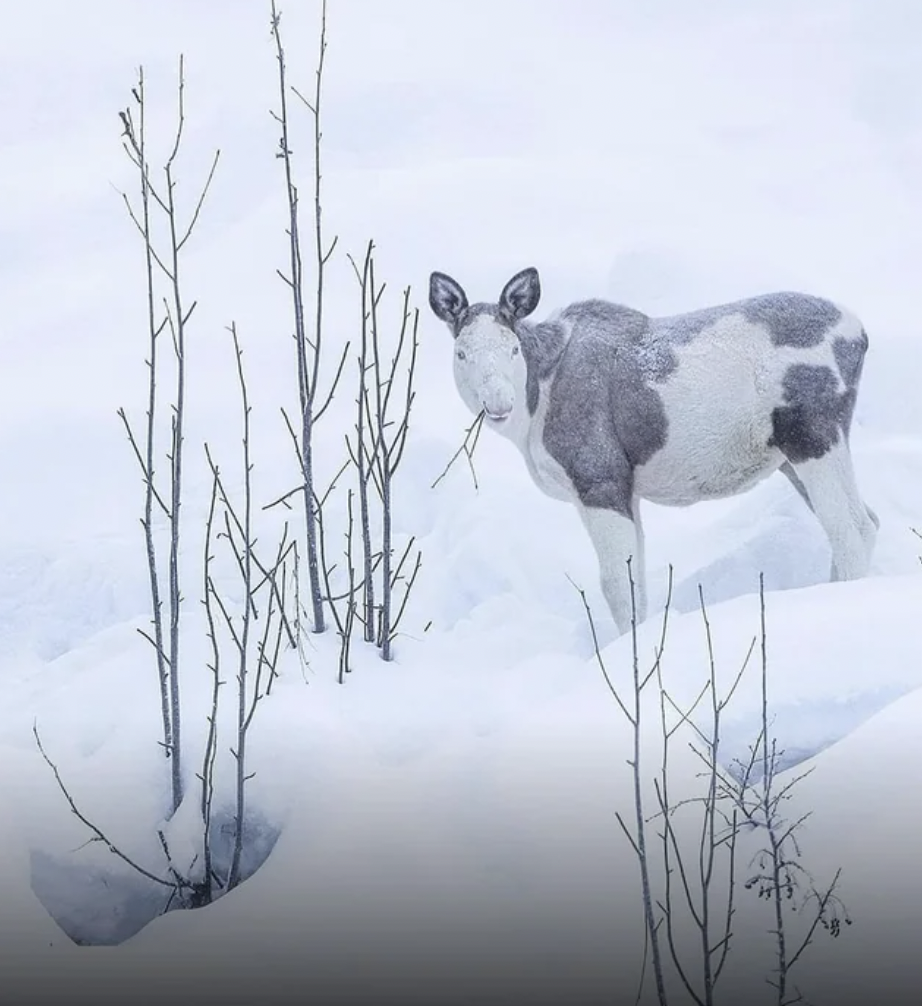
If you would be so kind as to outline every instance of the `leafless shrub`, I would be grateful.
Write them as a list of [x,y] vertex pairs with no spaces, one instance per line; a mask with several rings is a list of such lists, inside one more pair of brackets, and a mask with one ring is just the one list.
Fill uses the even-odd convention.
[[[118,410],[144,478],[145,496],[143,520],[151,596],[153,635],[143,633],[154,647],[161,692],[164,752],[171,761],[172,806],[175,813],[183,797],[181,710],[179,694],[180,666],[180,614],[182,599],[179,568],[184,447],[183,431],[186,393],[185,347],[188,324],[197,304],[186,306],[182,268],[182,253],[194,231],[218,164],[220,150],[216,152],[189,219],[181,224],[177,208],[175,166],[182,147],[185,119],[183,59],[179,63],[177,124],[172,147],[164,163],[162,185],[153,181],[148,156],[145,123],[145,79],[142,67],[132,92],[134,104],[120,113],[125,149],[139,173],[140,212],[126,193],[121,193],[128,211],[144,242],[147,295],[148,361],[148,405],[143,450],[124,409]],[[163,370],[158,341],[169,330],[175,365],[175,387],[171,406],[168,490],[160,492],[155,479],[159,423],[157,417],[158,378]],[[164,629],[163,591],[154,530],[154,508],[166,515],[170,531],[166,595],[168,627]],[[167,240],[157,241],[153,215],[161,214],[166,226]],[[167,295],[160,297],[161,283],[165,285]]]
[[[250,422],[251,410],[240,344],[235,325],[229,328],[235,355],[242,409],[243,500],[242,513],[229,494],[219,469],[207,444],[205,450],[213,479],[214,495],[222,504],[224,529],[218,535],[227,545],[240,578],[242,610],[235,616],[210,575],[206,575],[206,605],[214,657],[212,669],[216,679],[213,693],[215,706],[218,687],[217,671],[220,655],[211,615],[213,603],[219,614],[235,657],[237,692],[236,737],[231,752],[235,762],[235,837],[231,864],[225,887],[229,890],[239,884],[246,802],[246,784],[253,775],[247,772],[247,740],[256,709],[276,671],[285,634],[292,641],[292,633],[282,600],[282,589],[293,544],[287,541],[288,527],[286,523],[272,564],[261,563],[255,549]],[[261,611],[257,604],[264,595],[266,605]],[[210,775],[204,772],[203,787],[209,783]]]
[[[746,761],[735,759],[734,771],[722,776],[723,795],[747,827],[764,832],[765,842],[750,862],[745,888],[752,889],[772,906],[776,961],[772,976],[767,979],[776,990],[778,1006],[784,1006],[803,1001],[803,995],[792,980],[791,973],[821,927],[836,938],[844,925],[853,923],[837,892],[842,870],[837,870],[829,884],[819,888],[803,864],[797,835],[812,814],[808,812],[792,821],[785,815],[785,806],[799,782],[811,773],[810,769],[786,779],[781,778],[781,764],[784,753],[771,735],[768,694],[768,650],[763,578],[760,574],[761,729]],[[793,925],[786,920],[785,906],[796,912],[801,923],[799,937],[792,932]]]
[[[713,1006],[733,942],[739,888],[753,889],[772,906],[775,962],[767,981],[776,989],[778,1006],[789,1006],[804,999],[790,976],[820,927],[836,937],[851,921],[838,895],[839,870],[827,886],[818,888],[804,866],[796,836],[810,814],[789,821],[784,814],[784,804],[806,772],[781,782],[781,752],[770,732],[767,643],[763,580],[760,576],[761,728],[746,760],[727,763],[720,750],[722,718],[750,664],[758,638],[754,636],[740,668],[725,695],[720,696],[710,623],[701,588],[699,595],[707,652],[707,676],[695,699],[684,709],[672,698],[664,680],[662,664],[672,592],[672,568],[660,635],[651,668],[642,671],[638,654],[633,576],[627,563],[632,595],[631,700],[626,700],[616,688],[601,653],[592,614],[584,592],[580,590],[593,641],[595,656],[611,693],[632,731],[633,754],[629,762],[632,776],[634,811],[630,826],[619,812],[617,818],[638,860],[644,925],[658,1002],[665,1006],[672,995],[673,976],[687,997],[699,1006]],[[688,747],[700,764],[701,792],[675,801],[670,787],[673,742],[683,733],[692,737]],[[740,876],[739,851],[741,837],[758,829],[765,833],[765,843],[751,859],[748,876]],[[650,728],[658,731],[660,751],[659,768],[652,774],[641,761],[642,738]],[[659,709],[658,722],[647,723],[643,715],[643,696],[654,686]],[[648,815],[645,791],[651,779],[658,809]],[[785,905],[798,911],[799,937],[793,938],[790,914],[782,911]],[[683,841],[687,831],[676,826],[680,816],[696,830],[691,843]],[[658,823],[659,857],[648,830]],[[698,947],[690,960],[687,946]]]
[[[357,416],[353,439],[346,438],[347,450],[356,472],[359,496],[362,546],[362,606],[365,640],[377,642],[383,660],[391,660],[392,645],[421,565],[421,554],[412,538],[395,566],[393,560],[393,482],[404,454],[415,395],[414,384],[418,345],[419,309],[410,310],[410,288],[403,290],[400,320],[389,363],[385,359],[386,350],[380,320],[380,306],[387,284],[377,285],[373,242],[369,241],[361,268],[350,256],[361,294],[360,350],[358,356]],[[375,491],[380,519],[380,548],[376,555],[372,545],[373,522],[370,486]],[[380,586],[376,593],[374,575],[380,557]],[[412,569],[406,576],[403,571],[410,556],[415,555]],[[395,604],[395,592],[402,581],[402,599]]]
[[[271,29],[276,48],[279,76],[279,111],[272,113],[281,130],[277,157],[283,162],[288,206],[289,274],[277,271],[291,292],[297,363],[299,403],[301,415],[295,438],[296,452],[302,480],[299,491],[303,494],[306,526],[306,543],[310,606],[314,632],[323,632],[326,626],[318,539],[318,516],[315,506],[314,428],[332,400],[347,358],[348,344],[344,347],[329,390],[321,397],[320,386],[324,314],[325,270],[337,243],[336,237],[327,245],[322,229],[321,106],[326,40],[326,0],[321,0],[321,20],[314,92],[311,101],[288,83],[285,53],[281,31],[281,15],[273,0],[271,8]],[[304,279],[301,241],[299,192],[294,177],[288,106],[289,91],[297,96],[313,119],[313,160],[314,265],[316,272],[314,326],[312,337],[308,334],[304,297]],[[285,420],[290,430],[296,428],[285,414]]]
[[[738,821],[735,808],[727,808],[722,799],[720,763],[721,720],[747,668],[754,647],[752,643],[726,696],[719,695],[711,629],[702,591],[699,586],[699,600],[707,647],[708,679],[688,709],[680,709],[664,685],[660,659],[656,667],[662,737],[661,769],[654,783],[662,828],[660,835],[665,893],[659,905],[663,915],[671,962],[694,1003],[712,1005],[731,945],[735,909]],[[688,746],[703,767],[698,776],[703,780],[704,793],[675,804],[670,799],[670,751],[673,738],[687,725],[695,738]],[[692,966],[683,960],[676,940],[679,919],[673,874],[679,875],[679,897],[697,936],[698,953]],[[677,812],[694,808],[699,814],[696,856],[690,857],[681,844],[674,824]],[[699,706],[706,702],[709,714],[706,730],[692,720]]]

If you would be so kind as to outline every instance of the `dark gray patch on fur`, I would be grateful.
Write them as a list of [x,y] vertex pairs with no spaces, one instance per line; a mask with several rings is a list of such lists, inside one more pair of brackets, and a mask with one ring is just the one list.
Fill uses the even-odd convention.
[[515,324],[514,330],[518,336],[527,368],[526,401],[529,414],[533,416],[538,406],[539,394],[539,382],[550,377],[558,363],[566,342],[564,326],[558,321],[546,321],[538,324],[519,322]]
[[850,386],[840,394],[836,375],[829,366],[794,364],[788,368],[783,380],[784,405],[775,408],[772,413],[772,433],[768,445],[778,447],[792,463],[821,458],[838,442],[840,436],[846,432],[855,403],[856,389]]
[[841,318],[841,311],[831,301],[809,295],[791,292],[777,292],[754,297],[740,303],[741,312],[749,323],[765,326],[769,331],[774,345],[807,348],[819,345]]
[[840,336],[833,340],[832,349],[841,379],[846,386],[850,395],[842,421],[844,434],[848,437],[853,417],[857,396],[858,385],[861,378],[868,342],[866,333],[863,329],[857,338],[849,339]]
[[787,292],[777,292],[706,308],[678,315],[648,319],[647,335],[642,348],[646,371],[653,380],[659,382],[666,380],[678,365],[676,348],[689,344],[704,332],[726,318],[739,315],[749,323],[767,328],[774,345],[807,348],[819,344],[841,317],[841,311],[830,302],[809,295]]
[[648,316],[637,310],[618,304],[598,299],[593,299],[572,304],[561,312],[560,319],[572,323],[574,335],[580,335],[591,329],[597,334],[604,332],[609,339],[618,345],[635,346],[639,344],[648,329],[650,321]]
[[868,337],[862,328],[860,335],[852,340],[841,336],[837,337],[833,340],[832,347],[834,356],[842,381],[849,387],[856,387],[859,383],[868,346]]
[[550,390],[544,430],[544,446],[566,472],[584,505],[609,509],[632,518],[633,469],[649,460],[666,443],[667,423],[663,401],[646,379],[638,350],[647,330],[646,317],[638,312],[599,300],[573,305],[562,313],[561,320],[571,325],[569,338],[558,362]]

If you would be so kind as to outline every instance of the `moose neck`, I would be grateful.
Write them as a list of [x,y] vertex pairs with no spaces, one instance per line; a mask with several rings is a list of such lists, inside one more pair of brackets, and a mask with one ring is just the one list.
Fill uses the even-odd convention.
[[521,321],[517,324],[515,330],[522,347],[522,351],[527,367],[526,405],[528,417],[533,417],[538,407],[540,383],[552,375],[560,359],[567,342],[567,333],[563,324],[557,320],[549,320],[536,324]]

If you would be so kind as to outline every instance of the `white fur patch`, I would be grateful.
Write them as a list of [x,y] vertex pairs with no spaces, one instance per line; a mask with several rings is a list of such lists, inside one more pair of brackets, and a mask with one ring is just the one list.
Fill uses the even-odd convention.
[[767,445],[772,433],[772,410],[783,403],[783,377],[792,363],[830,367],[842,392],[831,340],[839,335],[853,339],[861,333],[861,324],[845,313],[836,327],[820,345],[807,348],[773,345],[769,330],[738,315],[721,318],[687,344],[674,347],[679,364],[664,382],[655,386],[663,401],[668,422],[666,445],[635,472],[635,490],[641,497],[662,505],[685,506],[703,500],[724,498],[748,490],[774,472],[785,459],[780,450]]

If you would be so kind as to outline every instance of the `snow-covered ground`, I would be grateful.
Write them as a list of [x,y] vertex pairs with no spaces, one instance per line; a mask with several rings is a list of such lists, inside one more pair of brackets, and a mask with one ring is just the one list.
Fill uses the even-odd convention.
[[[477,450],[478,491],[462,464],[431,489],[470,421],[452,386],[448,335],[425,306],[429,271],[452,273],[476,299],[493,299],[512,273],[531,263],[541,270],[545,310],[585,296],[607,296],[660,315],[773,289],[798,288],[844,301],[863,318],[872,341],[852,440],[860,484],[883,524],[871,577],[857,583],[827,584],[828,548],[811,515],[780,476],[735,500],[646,514],[652,616],[638,635],[643,659],[653,653],[670,565],[675,585],[663,671],[675,697],[693,697],[708,673],[697,585],[703,585],[722,684],[730,682],[759,627],[758,576],[765,573],[770,698],[779,745],[812,773],[795,788],[790,815],[813,812],[801,832],[804,861],[822,884],[842,866],[841,894],[855,923],[837,941],[820,932],[795,973],[812,1002],[909,1002],[922,974],[918,951],[922,648],[919,563],[922,466],[918,277],[922,262],[922,8],[895,0],[706,0],[570,0],[330,0],[324,139],[326,229],[340,238],[328,279],[329,340],[354,335],[358,306],[349,262],[373,236],[392,317],[407,283],[421,312],[416,412],[396,500],[397,534],[418,536],[424,565],[390,666],[357,643],[352,676],[338,685],[333,634],[309,639],[306,669],[292,652],[253,726],[251,800],[275,849],[255,877],[207,910],[156,915],[160,896],[90,837],[69,811],[34,746],[33,722],[83,811],[138,861],[158,866],[168,781],[159,747],[159,698],[150,648],[135,630],[149,619],[140,517],[143,487],[115,410],[142,419],[146,381],[142,251],[118,193],[134,185],[117,118],[144,63],[154,142],[166,145],[175,107],[175,59],[186,54],[188,135],[180,180],[189,201],[217,146],[222,162],[188,258],[188,296],[199,299],[189,336],[187,607],[183,685],[189,750],[201,750],[211,685],[200,615],[200,527],[210,483],[200,444],[207,438],[228,472],[238,471],[238,409],[226,323],[237,320],[254,405],[255,478],[261,504],[291,488],[295,466],[278,410],[296,395],[287,292],[274,271],[286,263],[284,190],[277,150],[275,59],[262,0],[48,3],[9,7],[0,39],[0,306],[0,1001],[123,1002],[170,995],[192,1002],[340,1001],[515,1002],[633,1001],[643,947],[637,867],[614,813],[632,813],[626,725],[599,672],[576,583],[587,591],[613,680],[624,685],[630,670],[631,640],[615,640],[596,581],[594,557],[575,512],[538,494],[510,445],[484,434]],[[770,909],[744,890],[725,1002],[770,1002]],[[291,82],[308,88],[315,65],[317,3],[283,5]],[[743,755],[759,729],[759,677],[754,665],[725,713],[726,756]],[[321,471],[338,468],[346,413],[332,410],[318,440]],[[293,148],[308,189],[310,122],[298,109]],[[174,856],[191,856],[189,807],[167,829]],[[67,934],[116,947],[79,948]]]

